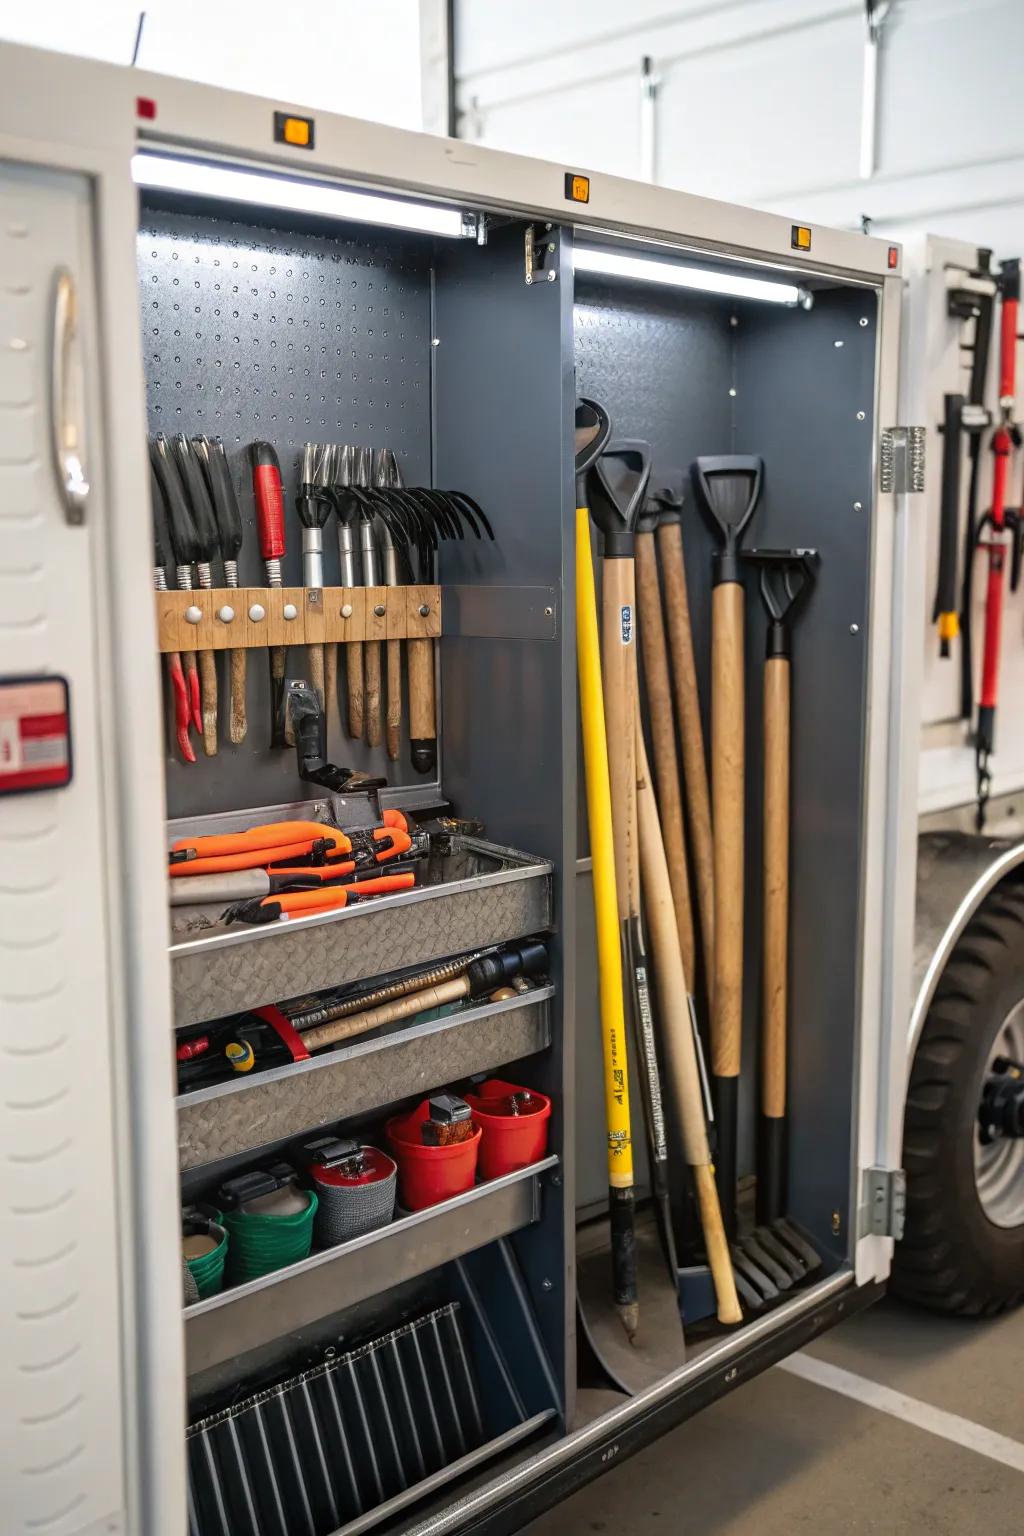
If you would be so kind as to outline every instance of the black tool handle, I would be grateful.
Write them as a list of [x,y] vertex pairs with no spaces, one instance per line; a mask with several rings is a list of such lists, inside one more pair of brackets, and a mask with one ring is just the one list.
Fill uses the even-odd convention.
[[944,398],[943,446],[939,541],[939,562],[936,592],[932,616],[933,622],[940,622],[940,644],[943,655],[949,655],[949,640],[954,636],[944,631],[954,624],[957,610],[957,566],[959,522],[961,497],[962,437],[962,415],[965,401],[962,394],[946,394]]
[[533,975],[543,972],[547,964],[547,953],[543,943],[526,943],[497,954],[482,957],[469,966],[466,973],[470,996],[484,995],[498,988],[505,982],[519,975]]

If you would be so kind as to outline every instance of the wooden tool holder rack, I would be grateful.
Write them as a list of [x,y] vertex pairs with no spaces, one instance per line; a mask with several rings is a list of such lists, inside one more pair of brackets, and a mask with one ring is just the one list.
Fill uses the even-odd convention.
[[432,640],[442,635],[442,588],[429,585],[410,585],[401,587],[346,588],[340,587],[213,588],[157,592],[156,599],[159,648],[162,653],[397,640]]

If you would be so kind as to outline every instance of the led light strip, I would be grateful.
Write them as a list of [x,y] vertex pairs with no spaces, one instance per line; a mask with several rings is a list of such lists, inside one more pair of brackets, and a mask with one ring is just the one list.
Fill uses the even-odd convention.
[[658,283],[673,287],[794,306],[807,304],[811,296],[798,286],[740,275],[725,274],[644,256],[635,256],[589,246],[578,246],[573,250],[574,271],[604,276],[625,278]]
[[340,220],[357,221],[456,238],[474,234],[472,225],[457,208],[419,203],[345,189],[322,183],[138,151],[132,158],[133,181],[143,188],[188,193],[215,199],[312,214]]

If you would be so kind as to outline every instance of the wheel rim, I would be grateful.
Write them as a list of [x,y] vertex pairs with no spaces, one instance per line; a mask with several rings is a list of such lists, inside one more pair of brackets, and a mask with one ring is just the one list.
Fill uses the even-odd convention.
[[[974,1163],[976,1188],[980,1204],[987,1218],[997,1227],[1008,1229],[1024,1224],[1024,1138],[1011,1139],[1000,1137],[987,1144],[981,1142],[978,1126],[975,1122],[974,1137]],[[1009,1013],[995,1039],[983,1076],[991,1074],[997,1057],[1006,1057],[1014,1061],[1024,1061],[1024,998]]]

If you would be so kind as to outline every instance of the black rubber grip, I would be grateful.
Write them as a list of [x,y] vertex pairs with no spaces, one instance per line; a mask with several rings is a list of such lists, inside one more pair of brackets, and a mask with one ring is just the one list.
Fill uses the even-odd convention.
[[739,1077],[715,1077],[711,1080],[715,1114],[715,1140],[714,1165],[725,1230],[730,1239],[735,1235],[736,1223],[737,1139],[739,1088]]
[[766,1224],[776,1220],[785,1214],[786,1196],[786,1118],[762,1115],[759,1124],[759,1141],[757,1167],[757,1219],[759,1224]]
[[436,772],[437,760],[436,740],[428,738],[411,740],[410,745],[412,765],[416,772],[424,775]]
[[637,1259],[634,1218],[635,1206],[633,1186],[627,1188],[609,1187],[610,1232],[615,1305],[622,1307],[636,1304],[638,1296],[637,1277]]

